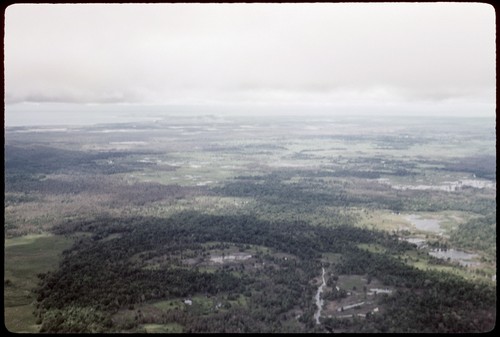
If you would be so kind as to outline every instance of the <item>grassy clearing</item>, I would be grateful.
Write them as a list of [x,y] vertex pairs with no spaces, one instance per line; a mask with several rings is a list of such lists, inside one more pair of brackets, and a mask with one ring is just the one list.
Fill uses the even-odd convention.
[[[388,210],[358,209],[353,209],[353,212],[357,214],[359,220],[355,225],[364,228],[382,230],[391,232],[401,230],[408,230],[412,232],[418,231],[414,226],[405,216],[410,215],[405,213],[398,214]],[[438,220],[441,229],[446,233],[448,233],[454,229],[460,224],[472,218],[474,216],[469,213],[461,211],[443,211],[439,212],[414,212],[413,214],[418,216],[423,219],[429,219]],[[433,233],[426,233],[431,235]]]
[[168,300],[156,302],[152,304],[155,307],[164,311],[179,309],[183,309],[185,305],[183,303],[182,304],[180,299],[177,299],[173,300]]
[[5,248],[7,248],[20,245],[26,245],[33,244],[37,239],[46,237],[49,235],[47,234],[32,234],[24,236],[7,239],[5,241]]
[[34,307],[30,304],[25,305],[15,306],[12,307],[5,306],[4,310],[5,326],[9,332],[20,333],[36,333],[39,331],[40,325],[35,324],[35,318],[32,313]]
[[348,291],[353,290],[353,287],[358,290],[362,290],[364,285],[366,285],[366,281],[367,280],[363,279],[363,276],[357,275],[340,275],[337,284],[340,288],[346,289]]
[[7,282],[4,287],[5,325],[10,332],[38,332],[38,327],[35,323],[35,317],[31,314],[34,309],[32,303],[33,299],[31,291],[37,284],[37,274],[56,268],[58,264],[60,253],[71,246],[72,240],[64,237],[45,234],[40,234],[14,238],[5,240],[4,275],[4,282]]
[[356,225],[360,227],[365,227],[371,229],[375,229],[388,231],[392,231],[402,229],[410,229],[410,223],[401,216],[389,210],[356,209],[358,210],[352,210],[359,216],[359,220]]
[[232,305],[230,306],[234,306],[247,307],[248,305],[248,298],[245,296],[241,294],[239,294],[237,299],[235,300],[228,300],[228,302]]
[[170,323],[166,324],[145,324],[140,327],[144,328],[146,331],[146,333],[182,333],[183,331],[183,326],[177,323]]
[[418,251],[408,251],[400,255],[400,258],[407,264],[421,270],[432,270],[445,272],[457,275],[467,279],[479,278],[481,277],[469,272],[469,269],[448,265],[438,265],[430,263],[430,257],[426,254],[422,252]]
[[215,308],[214,302],[215,298],[207,298],[206,296],[202,295],[198,295],[191,298],[190,298],[192,301],[192,305],[188,305],[187,308],[188,310],[192,311],[197,314],[201,314],[205,315],[210,313],[214,311],[214,306]]
[[322,260],[326,262],[333,263],[337,263],[339,262],[342,255],[343,254],[335,253],[323,253],[322,256]]

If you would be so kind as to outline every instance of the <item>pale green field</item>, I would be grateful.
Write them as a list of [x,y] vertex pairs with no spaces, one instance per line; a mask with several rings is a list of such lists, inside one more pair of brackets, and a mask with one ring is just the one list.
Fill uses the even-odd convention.
[[[389,231],[408,230],[413,233],[420,232],[404,217],[411,214],[403,213],[398,214],[388,210],[379,209],[375,210],[371,209],[351,209],[359,216],[357,226],[364,227],[371,229],[375,229]],[[431,219],[438,220],[441,228],[444,233],[448,232],[459,225],[476,216],[468,212],[456,211],[441,211],[439,212],[417,212],[411,213],[424,219]]]
[[[491,282],[491,276],[486,276],[478,275],[472,272],[471,268],[460,268],[455,266],[445,265],[438,265],[429,263],[430,258],[425,252],[413,251],[408,251],[400,255],[401,259],[409,265],[422,270],[432,270],[445,272],[457,275],[469,280],[477,279],[482,281]],[[494,273],[495,272],[489,269],[484,269],[489,271]]]
[[406,228],[410,227],[409,222],[399,215],[389,210],[376,210],[364,208],[365,209],[351,209],[359,216],[359,220],[356,225],[360,227],[365,227],[371,229],[375,229],[389,231],[397,230]]
[[229,300],[228,302],[233,306],[235,305],[243,307],[247,307],[248,305],[248,298],[245,296],[241,294],[239,294],[236,300]]
[[353,286],[356,290],[360,291],[362,290],[364,285],[366,285],[366,280],[363,280],[363,277],[359,275],[340,275],[338,281],[337,280],[337,285],[341,288],[345,289],[347,291],[353,290]]
[[70,247],[72,240],[59,236],[55,236],[47,234],[40,234],[13,238],[5,240],[4,275],[4,280],[10,284],[4,286],[4,310],[5,325],[8,330],[12,332],[38,332],[40,326],[35,324],[36,318],[32,313],[35,308],[32,304],[34,299],[31,291],[37,284],[37,274],[45,272],[56,268],[59,262],[60,255],[63,250]]
[[182,333],[183,331],[183,326],[177,323],[169,323],[167,324],[143,324],[141,327],[145,329],[146,333]]

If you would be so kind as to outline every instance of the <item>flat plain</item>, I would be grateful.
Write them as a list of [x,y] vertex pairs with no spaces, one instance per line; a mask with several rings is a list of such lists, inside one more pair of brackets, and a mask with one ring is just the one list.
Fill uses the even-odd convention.
[[[169,116],[148,122],[133,122],[85,126],[69,125],[5,128],[5,258],[4,299],[6,327],[13,332],[467,332],[485,332],[494,328],[496,313],[496,142],[494,120],[486,118],[437,117],[269,116],[207,115]],[[321,304],[314,299],[322,284]]]

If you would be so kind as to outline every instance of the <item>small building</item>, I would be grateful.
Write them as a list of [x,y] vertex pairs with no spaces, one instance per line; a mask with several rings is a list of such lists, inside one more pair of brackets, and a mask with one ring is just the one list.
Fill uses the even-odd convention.
[[352,318],[355,316],[352,314],[348,314],[346,315],[341,315],[335,316],[338,318]]
[[360,302],[358,303],[353,304],[349,305],[340,307],[342,308],[337,308],[337,310],[338,312],[351,309],[356,307],[360,307],[366,303],[364,302]]
[[186,299],[182,302],[184,302],[184,304],[188,305],[192,305],[192,300],[188,299]]

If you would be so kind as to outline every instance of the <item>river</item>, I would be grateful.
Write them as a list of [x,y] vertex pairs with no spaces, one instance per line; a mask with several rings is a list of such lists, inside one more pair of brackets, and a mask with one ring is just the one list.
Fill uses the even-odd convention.
[[319,317],[320,317],[323,304],[323,299],[321,299],[321,293],[323,292],[323,288],[326,286],[325,277],[324,278],[325,273],[325,269],[323,267],[322,269],[322,283],[318,288],[318,290],[316,294],[316,304],[318,308],[317,312],[314,315],[315,321],[316,319],[316,324],[320,324],[320,322]]

